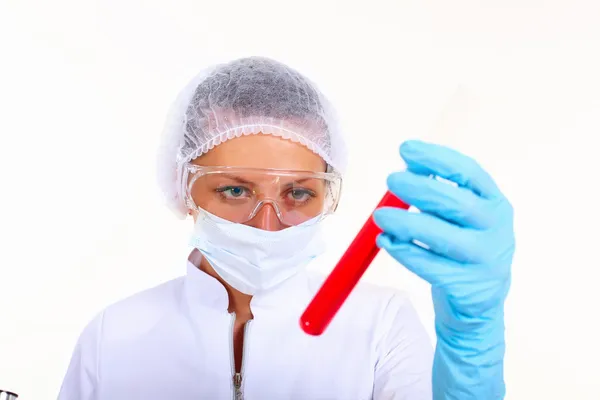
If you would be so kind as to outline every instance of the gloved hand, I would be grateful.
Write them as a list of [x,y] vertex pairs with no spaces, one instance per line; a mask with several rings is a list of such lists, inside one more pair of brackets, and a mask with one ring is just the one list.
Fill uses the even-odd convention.
[[[384,231],[377,239],[377,244],[407,268],[431,284],[436,326],[437,342],[433,373],[433,399],[504,399],[505,387],[503,375],[504,341],[504,302],[510,286],[511,266],[515,243],[513,229],[513,209],[491,178],[475,161],[446,147],[417,141],[407,141],[401,146],[400,153],[407,165],[407,171],[391,174],[388,178],[388,188],[403,201],[418,208],[421,214],[393,208],[381,208],[374,213],[374,221]],[[458,186],[432,179],[431,175],[455,182]]]

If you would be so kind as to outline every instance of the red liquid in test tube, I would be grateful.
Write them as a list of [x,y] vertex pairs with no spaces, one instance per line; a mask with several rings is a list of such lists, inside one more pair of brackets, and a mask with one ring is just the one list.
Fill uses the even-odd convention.
[[[300,325],[305,333],[317,336],[323,333],[369,266],[379,251],[376,242],[377,236],[382,232],[374,222],[371,214],[366,222],[319,290],[300,318]],[[377,207],[392,207],[408,209],[410,205],[406,204],[388,190],[383,197]]]

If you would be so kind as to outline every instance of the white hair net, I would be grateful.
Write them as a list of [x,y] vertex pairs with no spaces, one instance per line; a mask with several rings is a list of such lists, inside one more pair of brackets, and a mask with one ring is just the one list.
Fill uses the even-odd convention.
[[180,218],[185,218],[187,211],[181,182],[183,165],[207,152],[214,147],[232,138],[259,133],[275,135],[302,144],[323,158],[330,168],[343,175],[347,161],[346,146],[333,108],[313,83],[294,70],[281,63],[263,57],[250,57],[211,67],[194,78],[178,96],[168,116],[159,153],[158,168],[159,183],[169,206]]

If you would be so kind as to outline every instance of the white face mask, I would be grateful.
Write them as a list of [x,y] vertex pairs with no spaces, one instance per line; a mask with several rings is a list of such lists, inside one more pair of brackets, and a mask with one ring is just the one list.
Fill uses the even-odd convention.
[[310,221],[278,231],[266,231],[243,224],[233,223],[212,215],[208,217],[200,214],[195,224],[191,245],[198,249],[223,280],[242,293],[252,294],[275,286],[296,274],[312,260],[325,251],[325,243],[322,236],[320,224]]

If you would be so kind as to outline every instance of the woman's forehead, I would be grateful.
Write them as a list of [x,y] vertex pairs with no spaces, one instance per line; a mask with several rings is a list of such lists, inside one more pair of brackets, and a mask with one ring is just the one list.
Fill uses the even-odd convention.
[[207,166],[224,166],[271,169],[298,170],[320,172],[325,172],[325,163],[321,157],[302,144],[271,135],[254,134],[232,139],[216,146],[208,152],[192,161],[193,164]]

